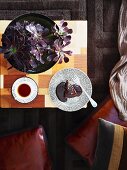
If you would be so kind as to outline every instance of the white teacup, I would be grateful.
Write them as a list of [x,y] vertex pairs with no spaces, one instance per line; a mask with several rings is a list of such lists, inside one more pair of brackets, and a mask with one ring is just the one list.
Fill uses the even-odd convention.
[[15,100],[16,100],[21,103],[28,103],[32,101],[37,97],[38,93],[38,87],[35,81],[32,79],[28,77],[23,77],[18,79],[13,83],[12,88],[12,94]]

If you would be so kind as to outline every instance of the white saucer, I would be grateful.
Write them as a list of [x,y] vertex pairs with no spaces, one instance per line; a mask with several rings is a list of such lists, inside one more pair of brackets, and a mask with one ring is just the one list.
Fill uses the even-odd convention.
[[[28,77],[23,77],[18,79],[13,83],[12,88],[12,94],[15,100],[21,103],[28,103],[32,101],[37,97],[38,93],[38,87],[35,81],[32,79]],[[31,87],[31,91],[30,93],[27,97],[23,97],[19,95],[18,91],[18,87],[22,84],[26,84],[29,85],[30,89]]]

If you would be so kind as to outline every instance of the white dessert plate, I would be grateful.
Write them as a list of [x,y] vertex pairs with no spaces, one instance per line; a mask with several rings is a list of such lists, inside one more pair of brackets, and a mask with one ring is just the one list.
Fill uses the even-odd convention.
[[86,96],[84,92],[79,96],[78,97],[68,98],[66,102],[61,102],[57,96],[56,91],[57,86],[62,82],[66,82],[67,80],[76,84],[76,82],[74,82],[74,78],[77,77],[79,78],[81,85],[86,91],[90,97],[92,94],[92,85],[90,80],[88,76],[82,71],[78,69],[74,68],[67,68],[69,69],[64,69],[57,72],[52,78],[49,84],[49,92],[51,99],[53,102],[59,109],[70,112],[79,110],[85,106],[89,101],[88,97]]

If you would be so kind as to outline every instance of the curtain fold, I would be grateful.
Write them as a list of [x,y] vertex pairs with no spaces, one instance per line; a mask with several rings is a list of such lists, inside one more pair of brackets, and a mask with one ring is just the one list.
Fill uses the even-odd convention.
[[121,57],[120,59],[113,69],[111,73],[109,82],[110,90],[111,95],[113,100],[115,104],[115,105],[119,111],[119,118],[125,121],[127,121],[127,0],[122,0],[122,2],[119,17],[118,34],[118,46]]

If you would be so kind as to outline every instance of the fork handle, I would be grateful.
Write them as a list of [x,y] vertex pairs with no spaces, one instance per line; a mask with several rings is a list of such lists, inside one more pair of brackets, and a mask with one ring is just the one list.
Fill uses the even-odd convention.
[[85,90],[84,91],[90,102],[93,107],[97,107],[97,103],[89,96]]

